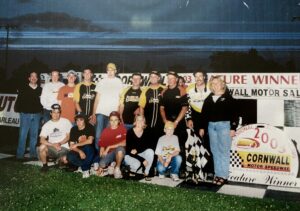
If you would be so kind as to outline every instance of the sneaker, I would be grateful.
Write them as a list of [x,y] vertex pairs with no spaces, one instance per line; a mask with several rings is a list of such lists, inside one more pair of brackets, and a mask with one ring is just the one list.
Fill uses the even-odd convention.
[[78,167],[76,171],[73,172],[78,173],[82,173],[83,172],[81,168],[82,167]]
[[171,176],[172,180],[176,182],[179,181],[179,178],[177,174],[171,174]]
[[165,177],[165,175],[161,174],[159,174],[159,178],[162,179],[166,178]]
[[122,174],[120,168],[118,167],[117,166],[114,170],[113,175],[114,173],[114,178],[117,179],[118,179],[122,178]]
[[115,168],[116,162],[112,162],[110,165],[109,167],[108,165],[108,173],[109,175],[113,175],[114,174],[114,170]]
[[41,168],[41,172],[45,173],[48,172],[49,168],[48,165],[43,165]]
[[87,178],[91,175],[90,174],[88,170],[87,171],[83,171],[82,174],[82,178]]
[[97,162],[96,161],[93,165],[93,168],[96,172],[99,168],[99,163]]

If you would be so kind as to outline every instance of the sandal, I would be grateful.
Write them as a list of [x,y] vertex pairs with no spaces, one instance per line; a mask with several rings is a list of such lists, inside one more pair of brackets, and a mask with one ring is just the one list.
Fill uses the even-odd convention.
[[216,177],[214,178],[212,183],[216,185],[219,181],[221,179],[218,177]]
[[144,177],[145,181],[151,181],[152,180],[151,177],[145,176]]
[[216,184],[216,185],[221,186],[227,183],[227,179],[221,178],[219,178]]

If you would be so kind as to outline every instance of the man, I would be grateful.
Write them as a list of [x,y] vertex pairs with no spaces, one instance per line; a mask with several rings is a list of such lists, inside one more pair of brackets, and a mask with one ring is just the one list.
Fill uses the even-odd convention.
[[83,82],[80,83],[75,86],[74,94],[73,98],[75,102],[76,110],[79,113],[81,113],[85,115],[91,120],[93,109],[93,105],[95,100],[96,94],[95,89],[96,85],[92,81],[93,73],[91,69],[87,68],[83,70]]
[[30,159],[37,159],[36,147],[38,135],[38,131],[41,117],[42,107],[40,100],[42,89],[38,84],[38,76],[35,71],[31,71],[28,78],[29,83],[22,87],[18,88],[18,97],[16,103],[15,110],[20,113],[20,119],[19,138],[18,142],[17,155],[16,154],[17,159],[23,159],[24,157],[27,136],[29,131],[30,137]]
[[42,91],[41,98],[41,103],[43,106],[44,110],[43,119],[43,123],[46,123],[48,120],[49,122],[50,116],[51,106],[58,103],[57,99],[58,91],[61,87],[65,85],[65,84],[59,81],[59,71],[57,70],[52,70],[51,75],[51,81],[45,84]]
[[90,176],[89,171],[92,163],[95,156],[95,148],[93,143],[94,139],[94,133],[95,135],[94,127],[90,124],[89,124],[87,119],[85,115],[81,114],[77,114],[75,118],[76,124],[71,130],[70,135],[70,150],[64,158],[65,163],[69,163],[69,165],[72,165],[76,167],[81,167],[83,176],[83,178],[87,178]]
[[50,111],[51,119],[43,125],[40,135],[40,140],[41,146],[40,144],[39,151],[40,159],[43,165],[41,169],[42,172],[48,172],[47,157],[48,155],[52,158],[58,159],[67,154],[69,147],[68,143],[70,130],[71,130],[72,126],[71,122],[65,118],[61,118],[61,108],[59,104],[53,104],[51,107],[51,113]]
[[185,168],[185,143],[187,138],[186,127],[185,119],[184,118],[188,108],[188,104],[186,92],[184,88],[177,86],[178,76],[176,72],[168,71],[167,78],[168,86],[162,93],[162,98],[160,107],[160,111],[163,122],[165,123],[169,121],[173,122],[175,126],[175,130],[174,134],[178,136],[181,154],[183,159],[181,174],[181,177],[183,177],[183,172]]
[[161,94],[164,88],[165,87],[160,84],[160,79],[161,77],[159,72],[155,70],[154,70],[149,73],[150,80],[150,85],[144,89],[143,90],[140,97],[139,103],[140,109],[140,113],[145,116],[146,121],[146,125],[151,129],[151,134],[153,134],[153,141],[151,144],[151,149],[155,150],[158,139],[158,138],[164,134],[163,129],[163,124],[159,111],[159,106]]
[[[123,88],[123,84],[120,78],[116,77],[117,70],[115,63],[109,63],[106,70],[107,72],[107,77],[101,80],[97,85],[95,90],[97,93],[94,104],[93,111],[93,120],[96,121],[96,133],[95,137],[96,139],[95,143],[98,141],[104,128],[108,126],[110,112],[119,110],[120,95]],[[99,148],[97,144],[95,144],[97,151]]]
[[68,119],[69,121],[73,123],[74,122],[75,112],[76,112],[74,99],[73,98],[74,88],[75,90],[76,72],[73,70],[69,70],[67,73],[67,79],[68,81],[67,85],[64,86],[59,89],[57,100],[61,107],[62,112],[61,113],[61,117]]
[[195,79],[195,83],[189,85],[186,90],[188,96],[189,106],[188,111],[186,115],[187,124],[189,128],[193,128],[196,134],[199,136],[200,124],[201,118],[202,120],[201,114],[202,108],[204,101],[210,93],[210,91],[208,88],[206,83],[207,77],[206,73],[201,70],[197,70],[197,71],[193,73]]
[[134,118],[138,113],[139,115],[139,105],[138,105],[140,97],[142,91],[140,86],[142,81],[142,77],[141,73],[133,73],[132,76],[132,86],[130,86],[124,89],[121,95],[119,110],[119,112],[121,116],[121,120],[126,128],[127,130],[133,127]]

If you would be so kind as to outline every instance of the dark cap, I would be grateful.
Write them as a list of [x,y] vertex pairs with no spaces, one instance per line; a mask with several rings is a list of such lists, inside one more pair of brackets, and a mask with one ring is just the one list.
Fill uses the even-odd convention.
[[87,120],[87,116],[83,113],[77,113],[75,117],[75,121],[78,119],[82,119]]
[[120,121],[120,113],[116,111],[112,111],[109,116],[110,119],[112,116],[116,116]]
[[157,71],[154,70],[150,72],[149,75],[154,74],[160,77],[161,77],[160,73]]
[[143,78],[142,74],[139,72],[134,72],[133,74],[132,72],[132,77],[135,76],[141,76],[139,77]]
[[61,112],[61,106],[58,104],[53,104],[51,107],[52,110],[60,110]]
[[167,74],[167,76],[170,75],[172,75],[176,77],[177,78],[178,78],[178,74],[177,73],[173,71],[169,71]]

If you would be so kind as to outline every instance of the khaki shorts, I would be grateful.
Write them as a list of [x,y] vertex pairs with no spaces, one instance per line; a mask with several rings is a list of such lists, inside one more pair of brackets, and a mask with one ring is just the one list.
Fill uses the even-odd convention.
[[56,159],[61,157],[67,154],[69,150],[67,148],[63,147],[62,146],[60,151],[57,151],[55,147],[51,146],[48,146],[48,155],[50,158],[54,158]]

